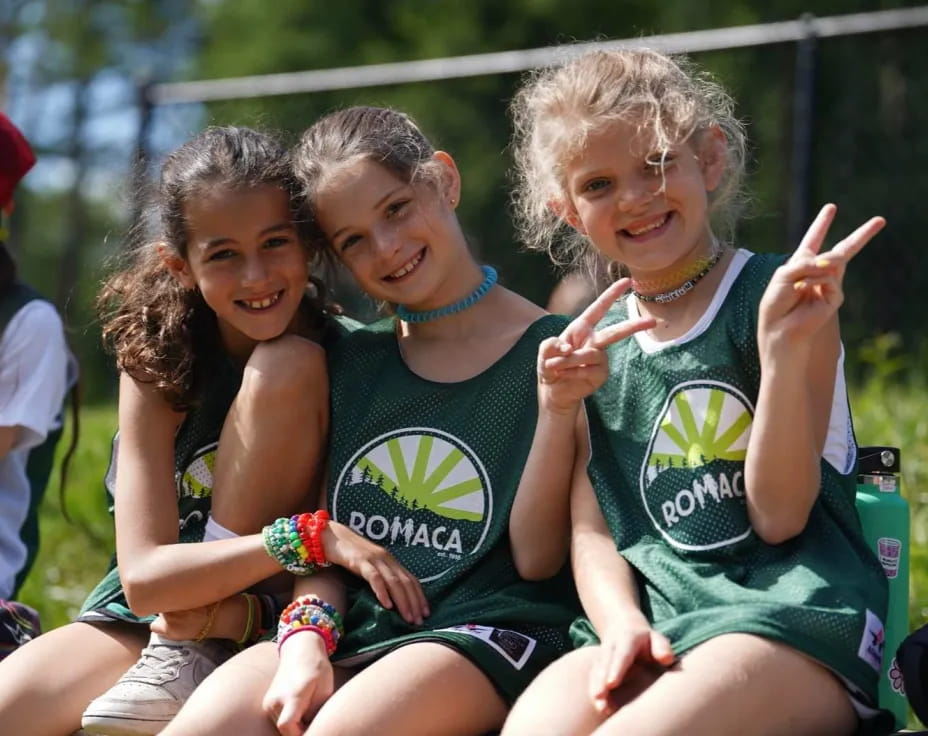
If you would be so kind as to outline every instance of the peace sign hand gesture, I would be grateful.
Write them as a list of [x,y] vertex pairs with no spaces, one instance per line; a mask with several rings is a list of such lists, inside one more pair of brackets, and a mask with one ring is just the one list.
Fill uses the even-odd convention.
[[604,383],[608,375],[608,365],[606,350],[608,346],[641,330],[655,327],[656,321],[652,318],[628,319],[597,331],[596,326],[616,300],[631,287],[631,279],[623,278],[611,285],[558,336],[546,339],[539,346],[537,365],[539,402],[541,407],[556,413],[568,413],[574,411],[580,401],[594,392]]
[[847,264],[887,223],[882,217],[873,217],[823,255],[820,250],[837,210],[836,205],[828,204],[823,207],[789,260],[774,273],[761,301],[759,311],[758,340],[762,351],[767,341],[783,339],[791,343],[807,340],[816,334],[835,314],[843,301],[843,280]]

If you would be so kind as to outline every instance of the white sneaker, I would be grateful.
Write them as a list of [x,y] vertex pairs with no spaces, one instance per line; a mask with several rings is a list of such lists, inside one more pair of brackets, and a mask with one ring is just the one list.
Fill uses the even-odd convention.
[[143,649],[139,660],[106,692],[92,701],[83,713],[81,727],[89,734],[112,736],[147,736],[158,734],[174,717],[198,685],[220,664],[235,651],[220,640],[208,640],[198,643],[190,641],[176,641],[152,634],[148,646]]

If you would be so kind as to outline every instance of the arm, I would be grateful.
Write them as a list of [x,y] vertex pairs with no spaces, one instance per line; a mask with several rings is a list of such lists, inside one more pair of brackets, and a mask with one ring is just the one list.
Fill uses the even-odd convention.
[[517,571],[526,580],[540,580],[554,575],[561,567],[566,559],[569,536],[569,486],[579,433],[585,430],[585,422],[579,408],[582,403],[578,402],[564,413],[540,407],[533,441],[510,515],[509,530],[513,557]]
[[[767,542],[775,545],[798,535],[805,527],[821,486],[820,463],[829,423],[840,344],[837,311],[843,300],[842,283],[847,263],[886,224],[882,218],[872,218],[827,253],[820,256],[821,245],[836,211],[832,204],[822,210],[791,258],[775,272],[761,300],[758,319],[758,345],[761,367],[761,385],[745,466],[747,508],[754,531]],[[785,473],[782,462],[791,461]]]
[[120,438],[115,500],[116,539],[121,578],[130,608],[139,615],[198,607],[227,597],[279,571],[279,565],[265,553],[261,536],[257,535],[197,544],[195,554],[190,544],[178,543],[178,516],[174,478],[174,436],[183,416],[170,408],[152,386],[122,374],[120,381],[119,416]]
[[[308,631],[294,634],[287,638],[279,648],[280,660],[276,674],[263,699],[263,709],[283,736],[302,736],[305,730],[304,724],[334,692],[334,672],[322,637]],[[340,571],[329,569],[309,577],[298,579],[295,584],[294,597],[311,594],[331,604],[343,617],[347,611],[346,597]],[[323,482],[319,497],[320,508],[326,508],[327,482]],[[326,532],[332,535],[335,531],[330,524]],[[347,534],[355,534],[346,528]]]
[[509,528],[513,558],[519,574],[525,579],[536,580],[552,576],[561,568],[566,556],[569,537],[569,492],[577,445],[587,436],[586,420],[581,408],[583,399],[601,387],[608,377],[607,346],[640,330],[652,327],[655,320],[648,318],[623,321],[596,332],[596,326],[619,296],[629,288],[630,280],[623,279],[610,286],[576,319],[557,337],[547,339],[540,344],[536,369],[539,412],[532,444],[510,515]]
[[55,425],[67,390],[69,355],[60,318],[52,305],[39,299],[28,303],[15,314],[4,331],[0,343],[0,459],[13,449],[34,447],[42,443],[50,430]]
[[573,569],[578,591],[585,610],[600,638],[601,644],[595,665],[591,670],[590,695],[594,705],[599,711],[607,711],[610,692],[620,685],[628,672],[636,662],[669,666],[674,660],[672,648],[666,637],[652,629],[640,608],[637,585],[632,569],[618,551],[603,516],[586,471],[589,448],[584,444],[579,454],[580,460],[575,467],[571,498],[572,532],[571,552]]
[[585,440],[582,447],[583,462],[578,461],[574,469],[571,496],[571,511],[572,527],[571,550],[572,566],[578,592],[586,614],[601,637],[613,626],[621,627],[624,620],[639,625],[646,620],[639,607],[637,587],[632,570],[618,551],[603,516],[586,471],[586,457],[590,454]]
[[0,459],[4,458],[14,445],[21,428],[17,425],[15,426],[0,426]]
[[770,340],[761,356],[761,383],[745,466],[746,496],[752,526],[761,538],[774,545],[799,534],[804,529],[821,485],[821,459],[829,423],[840,346],[838,321],[835,315],[816,337],[814,346],[808,343],[792,344]]

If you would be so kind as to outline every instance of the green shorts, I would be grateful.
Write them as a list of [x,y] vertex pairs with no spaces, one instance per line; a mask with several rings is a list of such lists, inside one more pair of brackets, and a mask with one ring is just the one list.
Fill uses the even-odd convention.
[[337,654],[332,658],[335,664],[343,666],[365,665],[401,647],[421,642],[436,642],[459,652],[479,668],[510,706],[535,677],[549,664],[566,652],[566,632],[557,632],[547,628],[535,630],[529,626],[523,632],[472,623],[445,628],[412,633],[368,647],[354,653]]

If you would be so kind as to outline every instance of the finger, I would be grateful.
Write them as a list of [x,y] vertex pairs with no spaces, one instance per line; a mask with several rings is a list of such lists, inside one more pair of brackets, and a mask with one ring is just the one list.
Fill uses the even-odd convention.
[[403,580],[405,576],[398,571],[399,565],[393,558],[382,560],[379,564],[384,581],[385,580],[388,592],[395,604],[400,614],[407,623],[416,624],[421,623],[418,613]]
[[825,257],[827,258],[833,255],[840,256],[846,263],[856,256],[871,239],[885,227],[887,221],[881,217],[873,217],[836,245]]
[[793,289],[808,298],[812,298],[830,300],[841,293],[841,282],[833,277],[824,276],[818,277],[806,277],[793,283]]
[[635,319],[625,320],[617,324],[609,326],[596,332],[591,341],[593,346],[600,349],[626,338],[635,333],[643,330],[650,329],[656,326],[656,320],[652,317],[640,317]]
[[539,364],[544,360],[553,357],[559,356],[568,353],[572,350],[572,346],[568,343],[563,341],[560,337],[551,337],[546,339],[539,344],[538,359]]
[[412,583],[415,598],[418,602],[423,618],[430,616],[430,608],[427,596],[426,595],[419,580],[412,573],[408,573]]
[[610,645],[601,645],[599,655],[595,659],[590,672],[589,689],[589,693],[596,709],[602,711],[607,700],[609,691],[605,684],[605,679],[606,663],[609,657]]
[[566,369],[578,367],[586,365],[597,365],[606,363],[606,357],[603,351],[597,348],[585,347],[577,349],[567,356],[560,356],[547,359],[542,367],[542,371],[546,374],[550,373],[557,374]]
[[299,696],[293,694],[283,697],[278,697],[276,703],[271,703],[271,710],[277,710],[277,719],[275,723],[282,736],[303,736],[303,713],[306,708],[305,703],[312,699],[313,691],[311,687],[308,692],[304,692]]
[[662,665],[667,666],[671,665],[675,660],[675,655],[673,651],[672,646],[668,638],[659,632],[651,631],[651,656],[654,661]]
[[281,736],[302,736],[302,716],[303,708],[301,700],[295,697],[292,697],[284,699],[276,724]]
[[794,285],[802,281],[820,281],[824,279],[831,279],[840,284],[845,274],[845,263],[840,254],[833,255],[829,253],[820,256],[797,259],[792,259],[778,268],[774,280],[781,285],[793,285],[793,288],[801,288]]
[[548,362],[569,353],[572,349],[568,343],[564,342],[558,337],[551,337],[543,341],[539,346],[539,351],[536,366],[537,375],[540,383],[552,383],[558,378],[554,369],[547,367]]
[[375,564],[368,562],[364,562],[359,570],[362,577],[368,582],[378,601],[385,609],[392,609],[394,604],[390,596],[389,591],[380,571]]
[[627,278],[622,278],[610,285],[561,333],[561,339],[575,346],[579,343],[574,338],[581,338],[585,340],[591,333],[596,324],[602,319],[617,299],[631,287],[631,280]]
[[610,690],[615,689],[621,682],[634,661],[637,653],[637,649],[630,641],[622,645],[613,647],[606,665],[606,669],[604,673],[604,680],[606,687]]
[[820,211],[805,234],[793,255],[802,257],[817,254],[820,250],[837,210],[835,204],[826,204]]
[[564,385],[567,392],[577,392],[581,394],[577,399],[578,401],[598,389],[608,377],[608,372],[603,365],[597,366],[586,365],[567,369],[558,374],[558,383]]
[[421,624],[424,618],[429,614],[427,601],[418,579],[402,567],[401,582],[405,589],[407,598],[410,602],[411,609],[417,624]]

